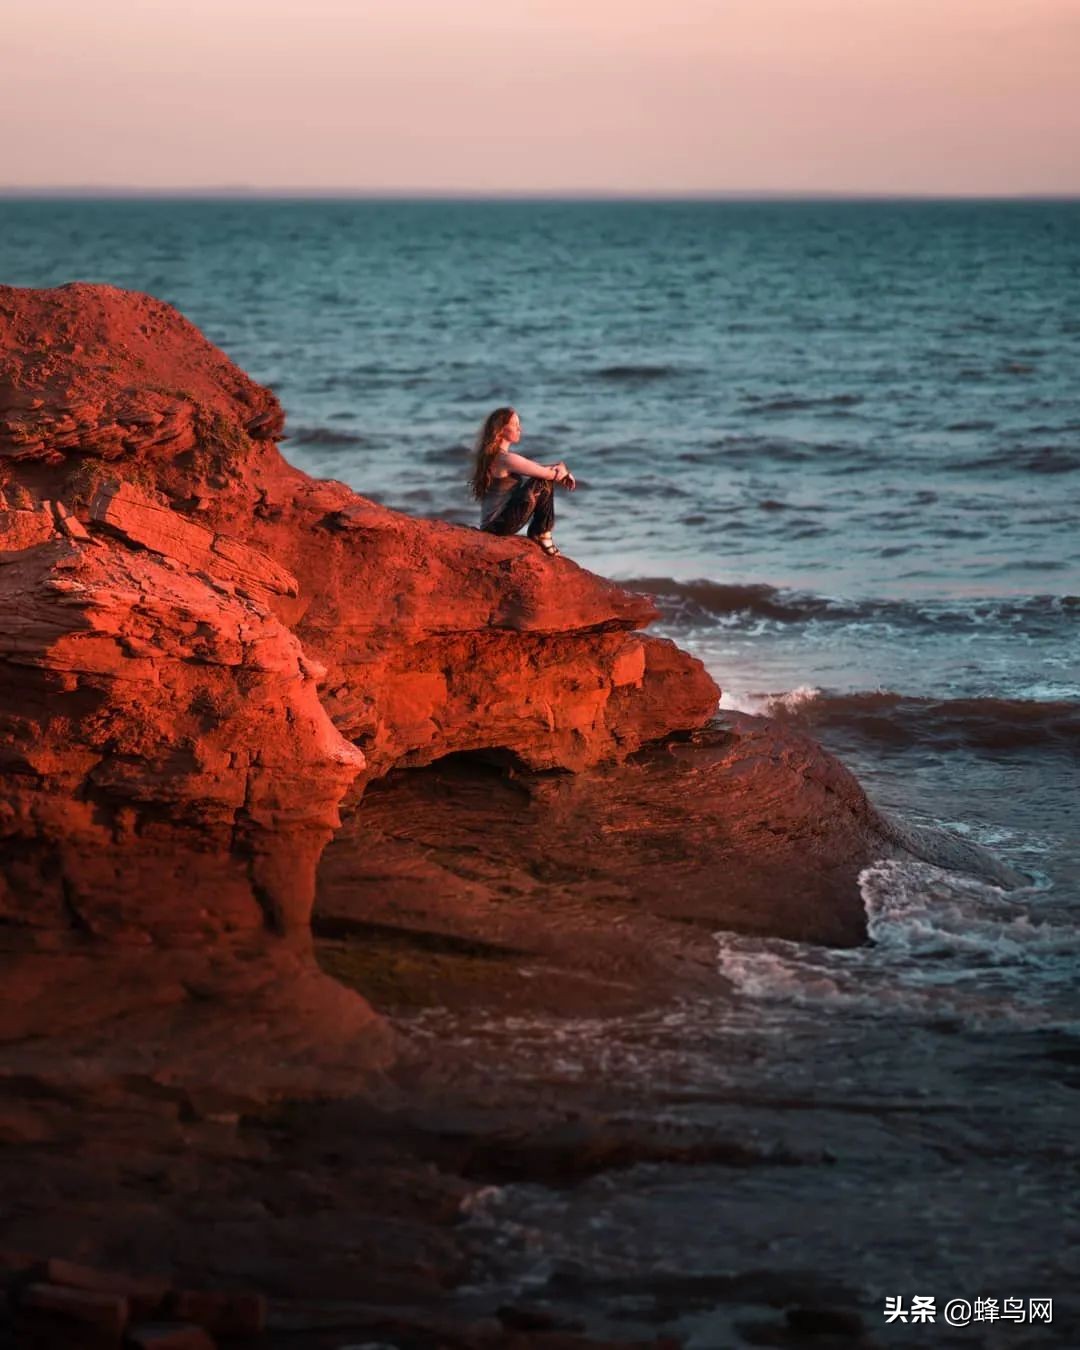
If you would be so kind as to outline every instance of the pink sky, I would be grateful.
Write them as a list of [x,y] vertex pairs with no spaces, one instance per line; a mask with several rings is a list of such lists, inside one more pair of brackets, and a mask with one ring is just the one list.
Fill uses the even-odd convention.
[[20,0],[5,16],[0,54],[0,186],[245,187],[349,190],[698,192],[742,190],[968,193],[1080,193],[1080,0],[184,0]]

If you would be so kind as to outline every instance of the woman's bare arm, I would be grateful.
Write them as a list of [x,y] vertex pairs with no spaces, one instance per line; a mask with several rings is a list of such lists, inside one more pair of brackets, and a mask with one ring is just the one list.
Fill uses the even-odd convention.
[[526,457],[511,451],[502,451],[497,457],[497,463],[510,472],[548,480],[558,480],[566,474],[566,466],[562,463],[552,466],[542,465]]

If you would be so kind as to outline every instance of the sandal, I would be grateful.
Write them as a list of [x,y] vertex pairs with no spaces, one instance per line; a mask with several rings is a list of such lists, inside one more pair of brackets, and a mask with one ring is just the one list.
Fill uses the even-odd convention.
[[545,534],[534,536],[534,542],[536,542],[547,556],[552,557],[561,556],[561,551],[555,544],[550,534]]

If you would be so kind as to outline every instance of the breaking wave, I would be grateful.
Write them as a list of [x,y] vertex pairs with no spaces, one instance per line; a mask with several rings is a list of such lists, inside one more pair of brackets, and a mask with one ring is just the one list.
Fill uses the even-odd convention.
[[853,732],[862,739],[897,747],[932,745],[940,749],[971,748],[1002,750],[1033,746],[1080,753],[1080,700],[976,698],[935,699],[909,696],[888,690],[835,694],[808,685],[782,694],[729,696],[720,705],[732,710],[771,717],[803,726]]
[[664,577],[644,577],[622,582],[627,588],[652,595],[669,624],[682,628],[708,623],[734,627],[755,625],[764,620],[777,624],[803,624],[812,622],[888,624],[898,629],[919,629],[935,632],[960,632],[1002,624],[1014,633],[1030,636],[1051,636],[1061,631],[1062,624],[1075,624],[1080,618],[1080,596],[1047,594],[1002,598],[937,601],[870,599],[848,600],[764,584],[731,584],[704,579],[680,580]]
[[1071,1029],[1080,1024],[1080,1002],[1074,988],[1080,937],[1075,908],[1050,902],[1034,887],[1008,893],[976,879],[912,860],[881,860],[864,869],[859,878],[871,946],[842,952],[794,942],[717,933],[719,969],[741,996],[768,1004],[847,1012],[873,1017],[909,1016],[919,1020],[955,1019],[968,1028],[983,1029],[1003,1025],[1028,1029],[1054,1027]]

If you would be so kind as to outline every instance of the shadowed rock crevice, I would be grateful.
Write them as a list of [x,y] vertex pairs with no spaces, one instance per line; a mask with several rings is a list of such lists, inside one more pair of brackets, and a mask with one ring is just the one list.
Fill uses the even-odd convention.
[[[852,775],[806,736],[762,719],[727,713],[708,728],[644,748],[629,759],[579,775],[502,769],[475,756],[453,755],[422,768],[394,770],[371,787],[328,847],[320,865],[314,924],[317,937],[335,937],[334,951],[318,944],[326,968],[388,1010],[433,1005],[581,1015],[623,1010],[724,988],[716,967],[717,930],[847,947],[866,941],[866,918],[858,874],[874,858],[920,857],[1010,885],[1012,877],[986,854],[939,833],[904,830],[875,810]],[[449,943],[492,942],[509,958],[486,965],[455,958],[451,946],[425,962],[420,945],[410,958],[380,964],[353,924],[387,924],[395,933],[438,934]]]

